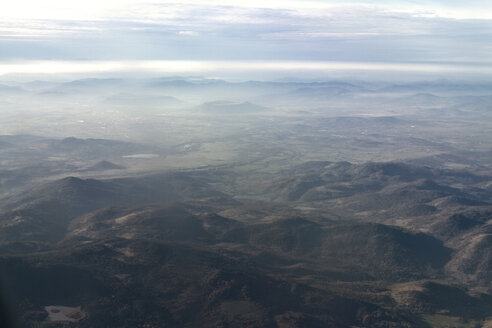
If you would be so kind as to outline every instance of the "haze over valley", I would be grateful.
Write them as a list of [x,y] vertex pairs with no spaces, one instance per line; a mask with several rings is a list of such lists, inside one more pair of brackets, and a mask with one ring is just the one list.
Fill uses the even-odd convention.
[[[3,285],[9,305],[22,327],[37,323],[47,327],[70,321],[77,326],[136,326],[140,325],[215,326],[224,323],[234,326],[440,326],[442,321],[464,326],[485,324],[489,318],[490,288],[488,227],[492,215],[490,182],[492,178],[488,84],[441,80],[405,83],[340,81],[312,82],[229,81],[174,77],[138,79],[87,79],[64,82],[10,82],[2,88],[9,111],[2,111],[0,192],[2,196],[0,222]],[[47,306],[66,306],[76,318],[49,319]]]
[[20,0],[18,4],[0,5],[0,272],[0,327],[9,327],[399,327],[492,327],[492,92],[488,3],[473,0],[466,7],[454,2],[403,1],[397,5],[383,1],[339,2],[333,1],[207,2],[165,0],[86,3]]

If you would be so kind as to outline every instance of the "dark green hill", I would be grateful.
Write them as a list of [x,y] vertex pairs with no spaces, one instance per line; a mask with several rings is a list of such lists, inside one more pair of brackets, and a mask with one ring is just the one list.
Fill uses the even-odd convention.
[[322,245],[325,234],[323,227],[313,222],[299,218],[295,218],[277,221],[273,223],[253,225],[248,227],[248,232],[249,242],[256,247],[273,252],[277,252],[294,256],[306,256],[306,258],[314,252],[319,253],[319,249]]
[[398,217],[403,218],[422,217],[437,214],[444,210],[474,206],[489,206],[492,202],[492,196],[488,189],[483,187],[485,181],[489,181],[491,177],[474,175],[464,171],[434,169],[399,163],[379,163],[351,164],[347,162],[334,163],[330,162],[309,162],[284,172],[284,176],[273,181],[268,191],[273,199],[287,203],[310,204],[314,207],[321,207],[325,209],[335,209],[340,212],[363,216],[370,220],[376,218],[381,223]]
[[451,250],[443,246],[442,242],[428,235],[421,233],[411,233],[402,229],[379,224],[354,224],[334,227],[326,230],[326,234],[323,243],[320,257],[326,259],[327,263],[332,263],[341,267],[350,268],[357,271],[363,270],[377,278],[394,279],[405,279],[428,276],[442,276],[444,265],[450,260]]
[[89,318],[73,325],[79,327],[134,327],[144,325],[174,327],[266,327],[289,326],[305,327],[402,326],[411,326],[411,320],[402,313],[386,310],[375,305],[341,296],[325,291],[270,277],[245,262],[231,258],[227,255],[186,246],[146,240],[130,240],[118,239],[89,244],[75,248],[40,254],[35,257],[11,258],[0,258],[5,278],[4,282],[10,286],[10,292],[16,296],[18,307],[25,314],[21,319],[23,325],[29,325],[35,321],[43,306],[53,304],[82,307]]
[[[76,327],[398,327],[428,327],[422,321],[426,315],[453,315],[476,323],[488,316],[487,297],[469,295],[466,289],[450,286],[451,282],[487,289],[491,278],[492,250],[488,178],[457,171],[440,170],[397,163],[352,164],[345,162],[309,162],[279,174],[270,185],[269,193],[260,190],[258,194],[270,197],[233,198],[236,186],[251,177],[240,176],[236,182],[232,167],[170,172],[145,176],[95,180],[69,177],[38,186],[7,199],[0,214],[0,268],[4,287],[25,326],[40,324],[49,327],[43,307],[50,305],[79,306],[88,317],[72,325]],[[437,278],[441,283],[416,283]],[[418,284],[395,288],[395,283]]]
[[401,305],[405,305],[411,311],[417,313],[446,313],[447,315],[465,318],[486,318],[489,314],[489,309],[492,304],[492,298],[483,294],[472,296],[464,289],[459,287],[431,281],[419,281],[416,282],[393,285],[392,297]]
[[0,235],[3,241],[56,241],[64,237],[67,227],[72,219],[95,210],[113,206],[126,207],[188,199],[206,199],[213,203],[213,199],[220,199],[220,202],[227,202],[229,198],[223,194],[210,187],[204,179],[183,173],[171,173],[137,178],[126,178],[106,180],[83,179],[70,177],[40,186],[25,195],[19,195],[11,200],[5,207],[10,210],[0,214]]
[[463,211],[455,213],[447,217],[442,220],[435,222],[431,227],[431,232],[435,235],[442,239],[446,240],[455,237],[471,230],[483,224],[492,219],[492,212],[489,210],[475,210],[471,210]]
[[190,213],[183,204],[171,204],[170,205],[150,206],[128,209],[111,208],[100,210],[72,221],[69,227],[65,242],[71,243],[90,240],[94,241],[117,237],[133,239],[151,239],[184,243],[209,244],[228,241],[240,242],[244,240],[241,223],[215,215],[209,215],[197,216]]
[[324,227],[312,222],[301,219],[290,219],[268,224],[255,225],[248,228],[250,244],[259,249],[304,261],[315,263],[319,267],[369,275],[376,279],[383,279],[395,280],[442,276],[444,265],[450,260],[451,250],[445,247],[442,242],[428,235],[420,233],[415,234],[399,228],[378,224],[369,223],[328,226]]
[[492,276],[492,227],[489,222],[487,225],[475,228],[470,232],[456,238],[450,242],[457,250],[452,259],[446,266],[447,271],[453,276],[460,281],[471,282],[484,286],[489,286]]

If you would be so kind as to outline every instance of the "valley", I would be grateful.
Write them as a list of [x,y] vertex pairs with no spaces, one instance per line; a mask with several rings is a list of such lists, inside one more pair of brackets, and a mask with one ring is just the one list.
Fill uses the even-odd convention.
[[[251,82],[236,83],[213,80],[88,80],[59,83],[15,84],[23,92],[8,94],[19,112],[2,112],[0,145],[0,282],[6,319],[15,327],[468,327],[486,327],[492,323],[492,229],[492,161],[488,88],[445,81],[394,85],[332,81],[311,83]],[[57,100],[72,108],[73,115],[49,110],[51,93],[63,93],[68,101]],[[16,123],[43,96],[43,106],[19,127]],[[84,104],[73,102],[84,94]]]

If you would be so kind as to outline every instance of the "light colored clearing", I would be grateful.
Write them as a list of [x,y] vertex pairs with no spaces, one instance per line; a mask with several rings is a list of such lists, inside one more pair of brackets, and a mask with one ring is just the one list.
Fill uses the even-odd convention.
[[245,200],[262,201],[269,201],[270,199],[270,197],[265,195],[237,195],[233,197],[233,198],[237,200]]
[[492,317],[490,317],[486,319],[483,323],[482,328],[492,328]]
[[397,226],[404,227],[411,227],[411,220],[404,218],[393,219],[392,224],[393,224]]
[[422,282],[415,281],[417,282],[402,283],[393,285],[391,289],[391,296],[397,303],[401,305],[405,305],[408,301],[408,297],[411,297],[411,295],[417,293],[421,293],[425,291]]
[[415,281],[417,282],[402,283],[396,284],[392,286],[392,290],[395,292],[407,292],[411,291],[422,292],[425,290],[421,282]]
[[302,211],[313,211],[319,209],[315,207],[303,206],[296,206],[295,209]]
[[127,223],[139,215],[137,214],[141,214],[140,213],[134,214],[136,213],[132,213],[127,215],[126,215],[115,219],[115,223],[119,224],[123,224]]
[[130,222],[135,219],[137,219],[142,216],[150,212],[151,212],[151,210],[145,209],[140,211],[134,212],[117,218],[113,221],[117,224],[125,224]]
[[131,232],[126,232],[128,233],[124,233],[119,237],[126,239],[134,239],[136,236],[136,234]]
[[445,167],[452,169],[466,169],[470,167],[470,165],[458,163],[445,163]]
[[15,226],[21,224],[25,222],[25,220],[24,218],[20,216],[16,216],[14,219],[7,221],[1,224],[0,223],[0,227],[10,227]]
[[446,328],[450,327],[459,328],[470,328],[477,327],[478,322],[474,320],[469,320],[465,321],[463,318],[443,315],[439,314],[424,314],[422,317],[431,327],[436,328]]
[[159,155],[158,154],[154,154],[150,153],[148,154],[134,154],[130,155],[122,156],[123,158],[140,159],[151,159],[159,157]]
[[125,256],[130,258],[136,256],[135,252],[132,249],[128,248],[118,248],[116,250]]
[[122,281],[123,281],[129,278],[130,276],[130,274],[116,274],[115,277]]
[[58,306],[46,306],[45,309],[49,315],[47,319],[49,321],[64,321],[75,322],[79,321],[85,317],[86,313],[82,311],[80,306],[76,307]]

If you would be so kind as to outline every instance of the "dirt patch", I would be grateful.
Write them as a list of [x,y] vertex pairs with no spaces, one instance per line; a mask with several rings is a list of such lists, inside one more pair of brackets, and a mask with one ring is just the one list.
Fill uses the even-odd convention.
[[77,322],[81,320],[86,317],[86,312],[82,311],[80,306],[76,307],[58,306],[46,306],[45,309],[48,313],[47,321],[62,321]]

